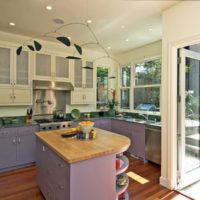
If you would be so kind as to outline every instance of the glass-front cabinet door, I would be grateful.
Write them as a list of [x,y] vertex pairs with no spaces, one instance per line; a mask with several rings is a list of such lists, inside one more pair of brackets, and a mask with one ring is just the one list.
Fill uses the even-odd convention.
[[63,79],[63,81],[68,81],[69,79],[69,59],[65,58],[66,57],[56,56],[55,59],[55,78],[61,80]]
[[83,75],[82,64],[82,60],[75,60],[74,63],[74,87],[77,88],[82,88],[83,86]]
[[11,84],[11,50],[10,48],[0,47],[0,84],[4,85],[8,85]]
[[51,55],[46,54],[42,53],[36,53],[35,58],[35,76],[39,78],[46,79],[48,79],[52,77],[52,73],[50,72],[52,72],[51,67],[52,62],[51,59]]
[[93,78],[94,80],[94,73],[93,66],[93,62],[86,61],[86,67],[89,67],[84,69],[83,67],[83,70],[85,70],[85,88],[93,89],[94,87],[93,82],[94,82]]
[[16,83],[15,84],[19,86],[19,85],[24,86],[26,86],[30,84],[29,77],[29,53],[26,51],[22,51],[20,55],[16,55],[16,65],[15,74],[15,78],[14,78]]

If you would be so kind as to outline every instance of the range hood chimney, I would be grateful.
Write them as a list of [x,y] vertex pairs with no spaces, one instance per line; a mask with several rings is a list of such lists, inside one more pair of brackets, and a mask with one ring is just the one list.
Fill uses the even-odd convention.
[[46,90],[44,89],[53,90],[68,91],[74,90],[74,89],[73,85],[69,82],[64,82],[54,81],[38,80],[33,80],[33,89],[42,89]]

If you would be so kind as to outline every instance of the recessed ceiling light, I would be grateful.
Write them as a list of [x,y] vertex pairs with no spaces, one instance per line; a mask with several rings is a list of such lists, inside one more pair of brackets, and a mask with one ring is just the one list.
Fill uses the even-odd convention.
[[128,39],[124,40],[127,42],[130,40]]
[[109,47],[108,45],[107,49],[111,49],[110,45]]
[[126,27],[123,25],[121,25],[121,28],[124,29]]
[[89,24],[93,22],[91,21],[93,20],[89,19],[86,21],[88,25]]
[[150,32],[154,30],[151,28],[149,28],[148,31],[150,31]]
[[11,26],[15,26],[15,23],[14,22],[10,22],[9,25]]
[[45,8],[45,9],[50,11],[51,9],[52,11],[53,7],[49,5],[48,4]]

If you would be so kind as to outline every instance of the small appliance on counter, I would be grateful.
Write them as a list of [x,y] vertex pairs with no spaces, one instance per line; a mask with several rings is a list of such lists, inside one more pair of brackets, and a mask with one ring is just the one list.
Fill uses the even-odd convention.
[[54,116],[52,117],[56,120],[64,120],[65,116],[65,114],[64,110],[54,110],[53,114]]

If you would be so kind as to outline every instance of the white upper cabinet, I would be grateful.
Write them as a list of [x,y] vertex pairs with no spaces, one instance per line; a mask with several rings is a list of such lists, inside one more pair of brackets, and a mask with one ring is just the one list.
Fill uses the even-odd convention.
[[15,74],[14,72],[15,76],[14,78],[16,85],[19,85],[26,86],[30,85],[29,70],[29,53],[26,51],[22,51],[21,54],[16,56],[16,63]]
[[[75,60],[74,63],[73,78],[74,76],[74,91],[71,91],[71,95],[70,104],[75,104],[79,105],[84,104],[95,104],[96,102],[95,88],[94,79],[94,71],[96,71],[92,69],[88,69],[91,67],[92,68],[93,67],[93,63],[88,61],[84,62],[81,60]],[[85,67],[87,68],[82,68]]]
[[[85,69],[83,68],[85,72],[85,88],[94,89],[94,84],[95,86],[94,81],[94,68],[93,70],[89,69]],[[93,64],[92,62],[86,61],[86,66],[89,67],[93,68]]]
[[34,79],[45,80],[50,80],[67,81],[67,82],[70,81],[70,73],[69,60],[63,56],[45,53],[36,53],[35,56],[35,68]]
[[0,97],[0,105],[31,105],[32,103],[32,93],[30,77],[30,61],[29,63],[30,57],[29,52],[25,51],[22,51],[20,55],[16,55],[16,48],[14,47],[5,46],[1,45],[0,48],[0,90],[2,97],[1,99]]
[[74,63],[74,87],[77,88],[82,88],[83,86],[83,75],[82,64],[82,60],[75,60]]
[[11,81],[11,50],[10,48],[2,47],[0,45],[0,84],[10,85]]
[[82,68],[85,67],[89,67],[93,68],[93,63],[88,61],[84,62],[81,60],[75,60],[74,65],[74,87],[77,88],[94,89],[94,70],[92,69],[86,68]]
[[57,79],[65,81],[70,81],[70,64],[69,59],[68,59],[64,57],[59,56],[55,56],[55,79]]
[[35,78],[44,79],[48,79],[52,78],[53,75],[52,70],[52,59],[51,55],[50,55],[43,53],[36,53],[35,56]]

